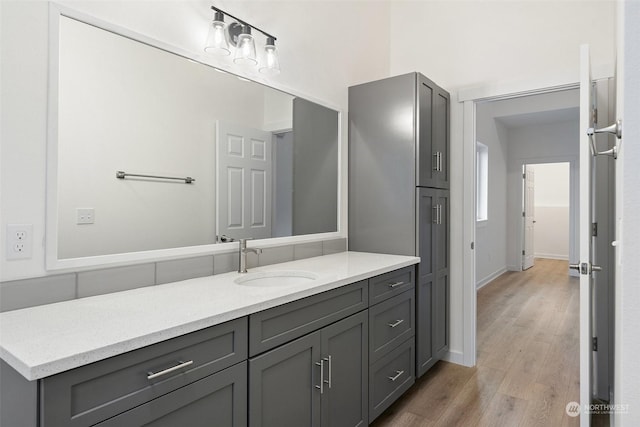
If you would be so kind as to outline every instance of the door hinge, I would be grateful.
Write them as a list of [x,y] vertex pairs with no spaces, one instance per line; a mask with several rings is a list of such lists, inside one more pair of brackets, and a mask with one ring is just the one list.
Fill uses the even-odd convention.
[[597,108],[593,108],[592,113],[592,123],[594,123],[594,124],[598,122],[598,110]]
[[593,223],[592,224],[592,237],[597,237],[598,233],[598,224],[599,223],[595,222]]
[[598,350],[598,346],[597,337],[592,337],[592,351],[596,351]]
[[525,253],[525,250],[522,250],[522,254],[524,257]]
[[523,179],[526,179],[526,173],[523,173],[522,176]]
[[526,217],[526,213],[524,211],[522,214],[523,217]]

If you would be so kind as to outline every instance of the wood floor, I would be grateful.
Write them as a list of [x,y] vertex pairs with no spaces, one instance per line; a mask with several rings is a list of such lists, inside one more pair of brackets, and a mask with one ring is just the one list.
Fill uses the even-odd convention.
[[537,259],[534,267],[524,272],[507,272],[477,292],[477,367],[469,368],[441,361],[419,380],[408,392],[373,423],[373,427],[487,426],[579,426],[579,417],[572,418],[566,415],[565,408],[570,401],[579,401],[579,280],[568,276],[568,264],[564,261]]

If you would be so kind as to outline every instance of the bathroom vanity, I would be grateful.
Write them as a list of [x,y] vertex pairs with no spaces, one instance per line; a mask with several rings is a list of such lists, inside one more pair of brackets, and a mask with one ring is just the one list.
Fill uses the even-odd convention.
[[416,257],[352,252],[346,252],[251,269],[248,274],[229,273],[8,312],[1,314],[0,354],[2,358],[2,422],[14,426],[162,426],[189,425],[244,426],[364,426],[371,422],[413,384],[415,377],[415,265],[420,259]]

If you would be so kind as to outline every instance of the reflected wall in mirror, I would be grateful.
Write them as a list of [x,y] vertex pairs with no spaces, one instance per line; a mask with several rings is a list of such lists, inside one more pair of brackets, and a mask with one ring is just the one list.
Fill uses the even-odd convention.
[[[64,259],[203,245],[245,237],[266,238],[337,231],[338,199],[338,112],[328,108],[257,83],[245,80],[176,54],[64,16],[59,17],[59,54],[57,160],[57,221],[58,259]],[[195,178],[195,182],[137,177],[116,179],[116,171],[134,174]]]

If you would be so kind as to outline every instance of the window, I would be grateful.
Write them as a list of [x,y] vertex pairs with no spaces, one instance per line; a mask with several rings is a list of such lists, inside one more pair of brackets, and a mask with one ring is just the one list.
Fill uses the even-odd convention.
[[478,141],[476,144],[476,221],[484,221],[488,220],[488,147]]

